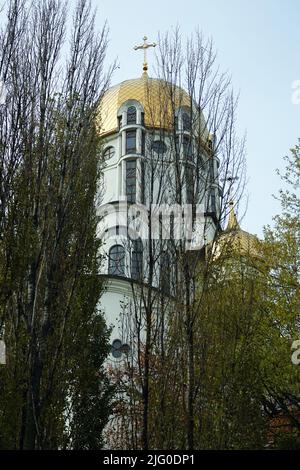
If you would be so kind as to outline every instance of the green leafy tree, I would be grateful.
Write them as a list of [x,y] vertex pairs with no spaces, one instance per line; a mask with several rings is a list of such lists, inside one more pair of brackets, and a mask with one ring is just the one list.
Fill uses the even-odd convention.
[[[1,53],[0,72],[8,91],[6,103],[0,110],[0,321],[0,332],[6,343],[7,361],[0,371],[0,447],[9,449],[97,448],[101,447],[101,432],[108,418],[111,390],[102,364],[108,351],[108,332],[102,314],[96,307],[103,287],[98,277],[99,257],[99,242],[96,237],[97,217],[97,196],[101,187],[101,143],[99,139],[98,105],[107,86],[111,70],[105,75],[103,68],[107,44],[107,31],[105,26],[99,34],[95,31],[94,16],[89,1],[79,0],[75,9],[70,37],[70,51],[66,49],[67,4],[54,0],[32,1],[11,0],[7,8],[7,18],[0,35]],[[62,61],[62,53],[66,53],[66,60]]]
[[282,179],[285,188],[280,190],[279,197],[282,209],[282,213],[274,218],[274,228],[267,227],[265,231],[265,240],[263,252],[268,272],[265,297],[263,305],[265,314],[272,326],[268,335],[269,350],[265,358],[264,366],[266,379],[265,383],[267,392],[266,399],[266,409],[272,419],[279,415],[283,414],[299,437],[300,427],[300,390],[299,386],[300,372],[299,367],[291,361],[293,342],[300,338],[300,211],[300,148],[299,143],[291,151],[290,155],[285,157],[286,167]]

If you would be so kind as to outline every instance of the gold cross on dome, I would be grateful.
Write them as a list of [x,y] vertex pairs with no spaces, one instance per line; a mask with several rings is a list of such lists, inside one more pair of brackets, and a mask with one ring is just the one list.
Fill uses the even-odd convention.
[[144,52],[144,57],[143,70],[146,72],[148,69],[147,56],[147,49],[151,47],[156,47],[157,44],[153,42],[154,43],[147,43],[147,36],[144,36],[143,39],[143,44],[139,45],[134,47],[134,50],[137,50],[142,49]]

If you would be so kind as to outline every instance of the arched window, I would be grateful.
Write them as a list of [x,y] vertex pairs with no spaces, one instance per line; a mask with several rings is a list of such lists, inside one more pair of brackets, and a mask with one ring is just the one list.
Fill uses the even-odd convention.
[[131,261],[131,273],[132,279],[136,280],[140,280],[142,278],[143,262],[143,247],[141,239],[139,239],[133,241],[133,245]]
[[137,118],[136,108],[134,106],[130,106],[127,110],[127,125],[130,124],[136,124],[136,116]]
[[190,131],[191,129],[191,119],[190,115],[185,112],[185,113],[182,114],[182,127],[183,131]]
[[125,250],[123,246],[119,245],[115,245],[110,248],[109,253],[109,263],[108,274],[120,276],[125,276]]

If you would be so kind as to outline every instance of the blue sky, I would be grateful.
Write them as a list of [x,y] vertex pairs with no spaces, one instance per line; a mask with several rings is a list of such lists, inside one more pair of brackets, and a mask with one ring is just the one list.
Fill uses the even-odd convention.
[[[126,79],[141,76],[142,53],[133,51],[133,45],[141,42],[142,37],[146,34],[150,41],[157,41],[158,31],[164,32],[177,24],[181,27],[183,35],[188,34],[199,26],[205,35],[213,37],[221,67],[232,75],[234,90],[241,93],[238,115],[238,127],[241,135],[247,132],[247,166],[248,182],[245,195],[248,199],[248,210],[242,222],[243,229],[261,235],[263,225],[271,223],[274,215],[280,211],[280,206],[272,196],[281,186],[280,178],[276,174],[276,168],[283,168],[283,158],[296,143],[299,135],[300,107],[291,102],[292,82],[300,79],[300,30],[299,26],[300,8],[300,0],[212,0],[208,2],[203,0],[167,1],[158,0],[144,1],[131,0],[127,2],[123,1],[94,0],[93,4],[97,7],[99,25],[107,18],[110,30],[109,58],[118,57],[120,67],[114,75],[113,84]],[[151,66],[151,53],[149,61]]]

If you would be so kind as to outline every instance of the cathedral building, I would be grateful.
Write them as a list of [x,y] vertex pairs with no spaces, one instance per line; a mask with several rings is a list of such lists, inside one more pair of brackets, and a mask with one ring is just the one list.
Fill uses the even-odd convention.
[[[104,312],[108,326],[112,326],[110,342],[111,348],[107,366],[112,378],[119,386],[117,405],[105,431],[106,448],[131,448],[141,440],[142,401],[146,390],[147,368],[151,367],[151,380],[155,380],[165,353],[180,355],[186,344],[182,338],[187,332],[189,315],[202,287],[201,271],[210,257],[213,267],[220,263],[225,270],[230,265],[229,273],[234,272],[235,263],[245,260],[245,273],[256,266],[248,263],[253,254],[256,259],[256,237],[242,230],[238,223],[230,190],[224,198],[224,169],[218,157],[218,135],[212,133],[203,113],[193,98],[184,88],[162,78],[150,78],[145,60],[141,77],[127,80],[108,89],[104,95],[100,107],[100,122],[104,168],[100,194],[98,236],[101,241],[101,276],[104,280],[105,290],[101,297],[99,307]],[[183,380],[183,389],[177,390],[178,396],[186,397],[189,372],[185,356],[180,363],[184,369],[177,371]],[[238,176],[227,171],[231,183]],[[132,444],[133,435],[138,442]],[[132,418],[131,410],[137,410]]]
[[204,243],[212,242],[218,229],[220,189],[218,178],[218,159],[213,153],[214,140],[207,130],[204,117],[189,95],[183,88],[162,79],[149,78],[145,59],[142,77],[125,81],[108,89],[103,98],[100,109],[101,123],[101,136],[103,140],[103,155],[105,162],[103,181],[104,188],[99,209],[100,220],[98,234],[103,242],[101,250],[102,260],[101,275],[106,279],[106,289],[101,299],[101,307],[104,311],[109,325],[113,325],[112,338],[112,360],[117,360],[131,348],[122,332],[120,314],[123,306],[134,302],[133,288],[142,285],[163,291],[168,298],[176,295],[176,283],[180,277],[173,258],[174,247],[179,246],[186,251],[201,250]]

